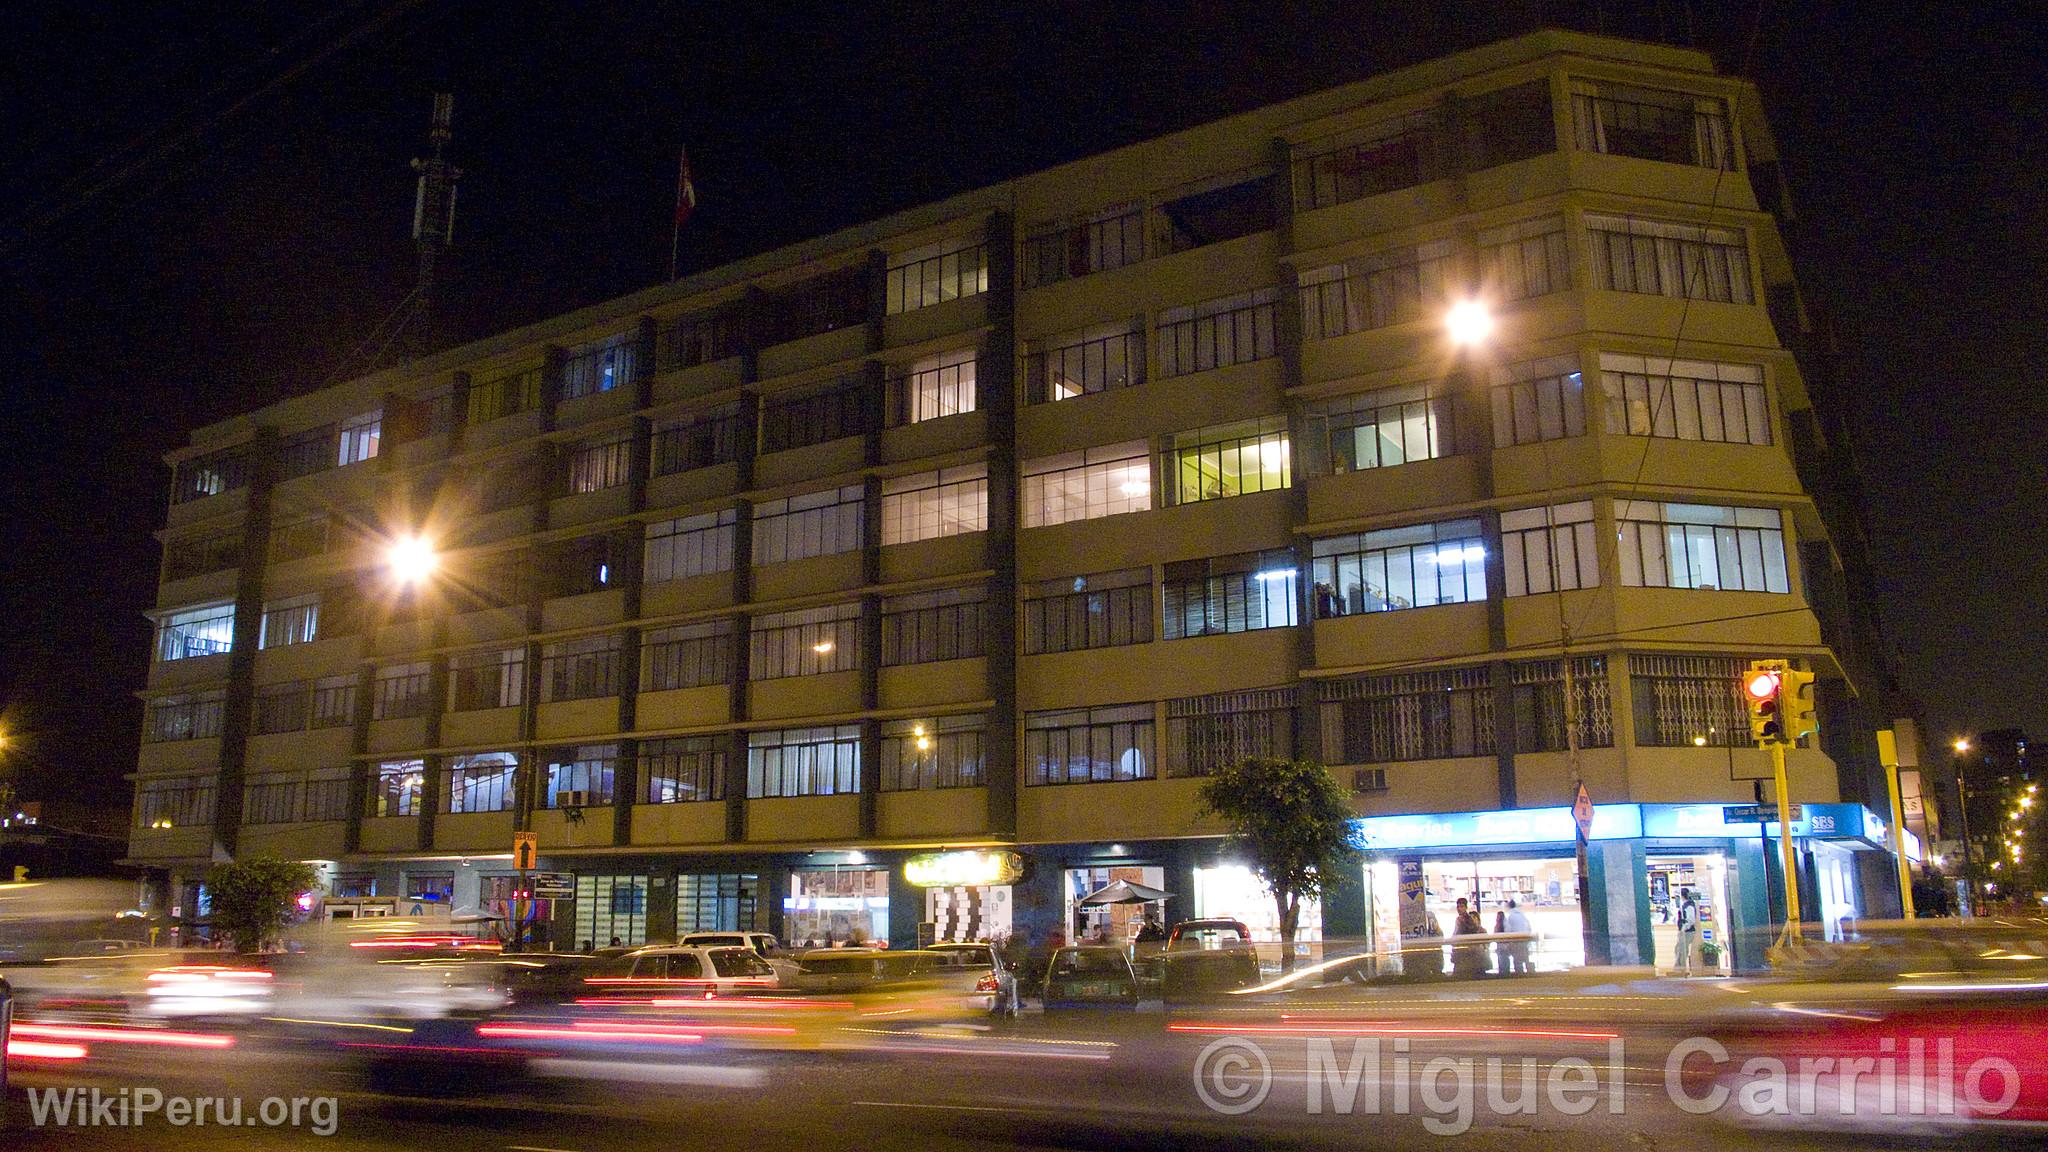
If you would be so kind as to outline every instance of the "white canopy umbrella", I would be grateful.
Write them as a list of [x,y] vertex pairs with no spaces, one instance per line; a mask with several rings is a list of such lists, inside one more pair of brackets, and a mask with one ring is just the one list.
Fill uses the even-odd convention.
[[1080,904],[1088,906],[1152,902],[1170,898],[1172,894],[1163,890],[1125,880],[1116,880],[1082,898]]

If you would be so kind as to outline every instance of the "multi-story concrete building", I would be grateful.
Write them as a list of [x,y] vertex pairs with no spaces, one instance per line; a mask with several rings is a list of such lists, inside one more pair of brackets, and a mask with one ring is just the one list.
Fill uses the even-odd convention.
[[[1842,680],[1814,589],[1836,579],[1828,524],[1800,482],[1828,453],[1789,337],[1804,316],[1777,223],[1777,157],[1754,89],[1695,52],[1548,31],[1262,109],[1044,171],[451,350],[200,429],[176,454],[131,856],[169,884],[157,896],[195,915],[200,869],[223,854],[265,852],[321,861],[329,897],[504,910],[514,829],[537,832],[545,868],[577,879],[539,912],[557,946],[758,925],[788,940],[1128,931],[1135,911],[1080,903],[1113,877],[1169,889],[1168,916],[1237,915],[1266,931],[1274,915],[1197,807],[1204,774],[1251,753],[1321,758],[1354,790],[1368,863],[1309,918],[1307,933],[1394,939],[1462,894],[1534,909],[1549,962],[1581,957],[1570,811],[1578,776],[1596,801],[1589,875],[1595,958],[1647,957],[1666,906],[1691,886],[1738,964],[1759,962],[1776,883],[1760,825],[1726,823],[1721,806],[1755,801],[1769,760],[1749,744],[1736,673],[1754,656],[1786,656]],[[1810,916],[1836,920],[1892,901],[1879,821],[1841,781],[1870,774],[1810,746],[1789,753]],[[396,541],[433,549],[433,574],[403,583],[387,563]]]

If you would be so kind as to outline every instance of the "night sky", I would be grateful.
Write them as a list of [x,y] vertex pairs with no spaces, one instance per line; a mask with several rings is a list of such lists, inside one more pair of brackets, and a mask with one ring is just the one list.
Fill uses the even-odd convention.
[[10,6],[0,46],[0,341],[10,370],[0,395],[5,501],[0,503],[0,703],[27,794],[124,797],[135,759],[154,588],[169,476],[158,458],[199,425],[364,371],[377,344],[367,339],[412,287],[410,158],[423,153],[432,91],[456,93],[454,159],[465,171],[443,323],[451,339],[472,339],[647,286],[665,275],[677,145],[689,144],[701,203],[682,245],[685,273],[1155,134],[1548,24],[1697,44],[1761,83],[1819,259],[1801,271],[1846,355],[1849,419],[1866,484],[1882,611],[1937,736],[2015,724],[2048,734],[2047,452],[2048,290],[2044,23],[2023,4],[1951,6],[1935,17],[1797,3],[1591,4],[943,4],[897,5],[412,3],[125,5],[30,0]]

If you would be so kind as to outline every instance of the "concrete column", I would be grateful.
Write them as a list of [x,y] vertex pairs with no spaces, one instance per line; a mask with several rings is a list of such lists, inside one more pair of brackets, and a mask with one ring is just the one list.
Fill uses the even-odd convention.
[[243,532],[243,550],[236,580],[235,615],[223,706],[213,827],[213,855],[231,857],[235,854],[241,822],[247,744],[253,717],[254,667],[260,636],[264,582],[272,517],[272,489],[278,473],[279,442],[274,429],[260,428],[245,450],[248,490]]
[[988,431],[986,548],[991,573],[984,625],[987,677],[992,706],[985,735],[984,760],[987,785],[986,831],[997,837],[1012,836],[1017,828],[1017,804],[1020,767],[1017,694],[1019,585],[1016,545],[1019,522],[1016,429],[1017,415],[1015,301],[1016,279],[1014,221],[1006,212],[991,213],[986,226],[988,256],[987,330],[977,354],[977,404],[985,411]]
[[1598,841],[1588,845],[1588,888],[1593,929],[1589,943],[1588,964],[1637,965],[1649,963],[1653,954],[1646,874],[1646,856],[1642,840]]

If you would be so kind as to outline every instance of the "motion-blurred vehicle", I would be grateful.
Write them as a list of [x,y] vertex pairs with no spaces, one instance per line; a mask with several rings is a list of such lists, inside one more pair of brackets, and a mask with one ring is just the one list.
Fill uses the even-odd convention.
[[587,977],[585,984],[603,994],[642,993],[651,989],[687,994],[709,994],[773,990],[781,985],[777,972],[766,960],[749,947],[709,947],[675,945],[644,948],[629,954],[623,974]]
[[729,932],[699,932],[686,934],[677,941],[678,946],[693,947],[739,947],[749,949],[769,963],[783,984],[793,984],[798,968],[796,962],[772,934],[758,931],[733,931]]
[[1016,974],[994,946],[987,942],[936,942],[925,949],[935,954],[940,969],[956,969],[972,972],[976,979],[974,990],[977,995],[987,994],[986,1008],[993,1014],[1014,1017],[1019,1009],[1019,994]]
[[1049,961],[1043,989],[1043,1007],[1047,1013],[1084,1008],[1135,1008],[1141,999],[1136,973],[1120,948],[1101,945],[1063,946],[1055,952]]
[[864,991],[930,977],[939,967],[936,953],[923,950],[848,949],[814,949],[799,956],[795,988],[806,993]]
[[1164,950],[1149,959],[1150,974],[1157,983],[1162,999],[1169,1003],[1191,1002],[1255,986],[1261,982],[1261,969],[1248,925],[1233,919],[1185,920],[1173,926]]

